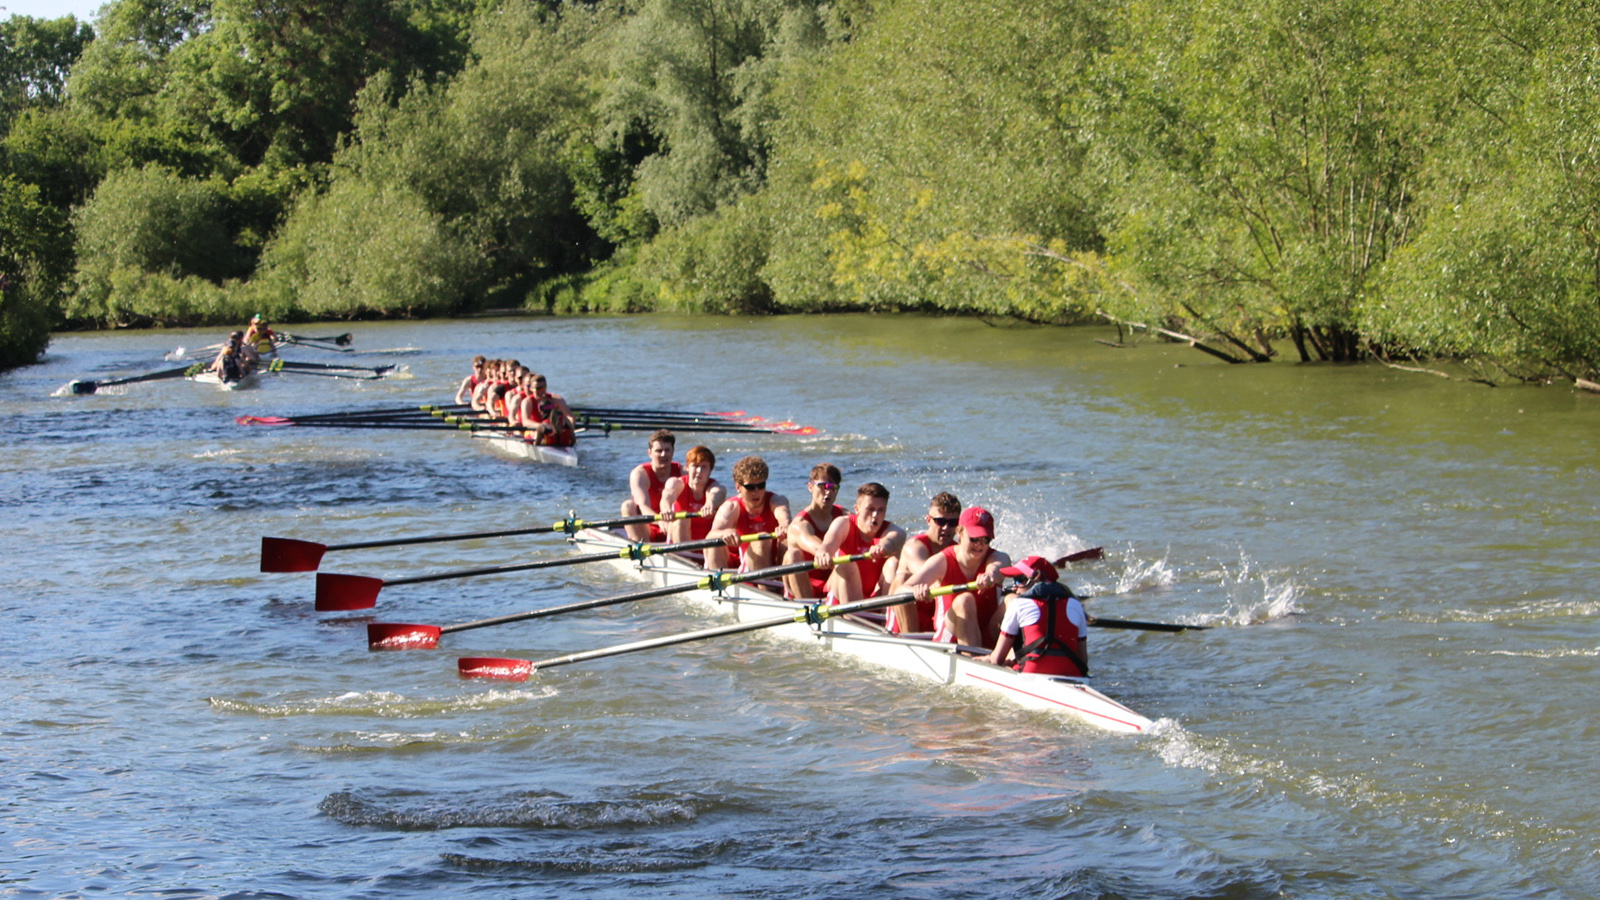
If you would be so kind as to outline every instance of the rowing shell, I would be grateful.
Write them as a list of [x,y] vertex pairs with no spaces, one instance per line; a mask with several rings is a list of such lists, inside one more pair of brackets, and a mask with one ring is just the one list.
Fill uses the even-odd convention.
[[487,440],[492,448],[498,452],[515,458],[531,460],[535,462],[573,467],[578,465],[578,454],[575,447],[556,447],[533,444],[517,437],[478,434],[477,436]]
[[[957,645],[889,634],[880,624],[855,616],[829,618],[815,625],[798,622],[769,629],[783,638],[811,643],[875,664],[946,684],[963,685],[1002,697],[1020,708],[1066,714],[1108,731],[1134,733],[1150,728],[1152,721],[1091,687],[1086,679],[1021,673],[960,653]],[[582,551],[620,551],[612,565],[628,572],[642,575],[657,586],[681,585],[698,581],[708,573],[677,554],[653,555],[636,562],[619,553],[630,544],[622,534],[587,528],[574,535],[573,542]],[[679,595],[701,605],[732,613],[741,622],[801,611],[805,605],[748,584],[737,584],[718,591],[703,589]]]
[[217,386],[224,390],[240,390],[253,388],[258,385],[258,373],[253,372],[238,379],[230,381],[224,379],[215,372],[204,371],[188,377],[192,382]]

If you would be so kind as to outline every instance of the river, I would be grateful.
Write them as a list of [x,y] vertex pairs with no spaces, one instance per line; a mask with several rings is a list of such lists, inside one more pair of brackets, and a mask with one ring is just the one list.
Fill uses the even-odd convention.
[[[58,335],[43,364],[0,375],[4,726],[1,730],[0,897],[324,898],[499,897],[1584,898],[1600,883],[1596,694],[1599,399],[1564,387],[1491,389],[1373,366],[1227,366],[1179,345],[1106,346],[1115,332],[889,316],[721,319],[660,317],[520,318],[293,327],[298,333],[354,332],[357,362],[407,367],[381,382],[283,375],[237,394],[172,380],[52,397],[64,383],[164,369],[163,352],[216,340],[208,332],[158,331]],[[232,418],[400,406],[448,399],[475,352],[527,361],[575,404],[747,412],[818,427],[817,436],[683,434],[678,446],[711,445],[724,481],[738,456],[764,454],[774,487],[799,501],[813,463],[839,464],[847,499],[864,479],[889,485],[891,519],[916,527],[930,494],[947,489],[996,513],[999,548],[1050,555],[1103,544],[1108,558],[1067,573],[1094,615],[1214,626],[1182,635],[1095,629],[1090,645],[1099,688],[1158,721],[1151,733],[1127,737],[882,672],[755,634],[555,669],[524,684],[459,680],[457,655],[548,656],[708,625],[708,615],[665,600],[452,635],[436,651],[367,652],[363,614],[314,612],[311,575],[257,572],[261,535],[341,541],[509,527],[614,513],[645,444],[639,433],[586,440],[576,470],[506,461],[463,433],[241,427]],[[626,591],[639,585],[605,568],[578,567],[385,590],[377,619],[447,623]],[[323,570],[396,577],[563,553],[559,540],[538,537],[330,553]],[[346,358],[301,348],[288,358],[327,363]]]

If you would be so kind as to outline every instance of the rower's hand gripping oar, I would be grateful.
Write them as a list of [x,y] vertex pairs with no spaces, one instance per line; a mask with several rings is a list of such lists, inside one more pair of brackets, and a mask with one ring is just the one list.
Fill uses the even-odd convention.
[[[607,551],[532,562],[454,571],[390,580],[364,576],[318,572],[314,608],[318,611],[344,611],[375,607],[377,595],[384,587],[470,577],[526,571],[617,559],[642,560],[650,556],[681,550],[701,549],[724,545],[721,539],[708,539],[672,544],[631,544],[620,551]],[[773,538],[772,533],[740,537],[742,543]]]
[[[815,567],[815,561],[811,560],[740,573],[713,573],[694,582],[643,590],[615,596],[577,602],[520,613],[443,626],[395,623],[368,623],[368,647],[374,650],[435,649],[442,634],[498,625],[683,593],[698,589],[718,591],[732,585],[807,571]],[[832,564],[837,566],[869,559],[869,552],[833,558]],[[750,536],[754,541],[761,536]]]
[[[916,596],[908,591],[887,596],[834,606],[819,604],[809,605],[792,614],[688,632],[537,661],[502,658],[468,657],[457,660],[460,677],[494,678],[519,681],[527,679],[531,673],[540,669],[729,635],[756,631],[794,623],[808,623],[814,626],[830,618],[896,605],[914,600]],[[936,587],[930,593],[933,597],[981,588],[980,582],[975,581],[964,584]]]
[[260,572],[285,572],[316,571],[324,553],[328,551],[363,549],[465,540],[551,533],[573,534],[588,528],[686,519],[704,515],[704,512],[673,512],[656,515],[641,515],[598,521],[588,521],[571,516],[552,525],[503,530],[378,540],[329,545],[298,539],[262,536]]

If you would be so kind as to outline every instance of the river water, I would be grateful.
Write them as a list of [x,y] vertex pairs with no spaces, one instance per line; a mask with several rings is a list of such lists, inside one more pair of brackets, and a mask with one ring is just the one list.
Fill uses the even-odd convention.
[[[971,320],[852,316],[772,319],[524,318],[352,325],[357,349],[422,348],[349,357],[409,369],[379,382],[285,376],[236,394],[171,380],[61,398],[63,383],[164,369],[163,352],[216,335],[176,331],[61,335],[43,364],[0,376],[2,657],[0,897],[563,897],[1578,898],[1598,895],[1596,709],[1599,399],[1561,387],[1489,389],[1371,366],[1225,366],[1182,346],[1106,347],[1107,330],[998,327]],[[549,656],[703,626],[709,617],[666,600],[447,636],[436,651],[368,653],[367,620],[449,623],[637,588],[608,568],[583,567],[386,589],[374,615],[314,612],[310,574],[259,574],[258,538],[272,534],[332,542],[508,527],[614,513],[643,435],[589,440],[576,470],[505,461],[463,433],[239,427],[232,418],[443,402],[477,352],[528,361],[575,403],[748,412],[818,426],[817,436],[681,435],[718,451],[720,475],[747,452],[768,458],[774,487],[799,500],[814,462],[839,464],[848,498],[863,479],[889,485],[891,518],[915,526],[931,493],[946,489],[996,512],[1000,547],[1020,555],[1106,546],[1107,560],[1069,573],[1095,615],[1215,626],[1178,635],[1096,629],[1091,644],[1099,688],[1159,721],[1152,733],[1125,737],[880,672],[800,646],[746,635],[556,669],[521,685],[457,679],[457,655]],[[323,570],[394,577],[561,554],[559,540],[535,537],[328,554]],[[334,355],[301,349],[290,358],[333,363]]]

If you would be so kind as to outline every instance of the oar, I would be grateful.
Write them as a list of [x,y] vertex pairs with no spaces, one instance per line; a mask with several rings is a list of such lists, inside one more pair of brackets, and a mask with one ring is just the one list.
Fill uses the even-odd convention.
[[1089,617],[1088,621],[1091,626],[1174,633],[1189,630],[1207,630],[1211,626],[1188,625],[1171,623],[1149,622],[1097,617]]
[[274,370],[329,371],[362,371],[380,375],[397,367],[393,365],[389,365],[374,367],[369,367],[350,365],[337,365],[278,360],[271,365]]
[[[377,595],[384,587],[568,566],[614,559],[642,560],[650,556],[681,550],[701,549],[722,545],[722,539],[708,539],[671,544],[631,544],[620,551],[608,551],[523,563],[454,571],[390,580],[373,577],[319,572],[317,576],[314,608],[319,611],[343,611],[375,607]],[[746,543],[773,538],[773,533],[741,536],[740,541]]]
[[1054,561],[1053,565],[1058,567],[1064,565],[1080,561],[1104,558],[1104,547],[1094,547],[1066,555]]
[[302,336],[285,333],[279,335],[288,343],[320,342],[336,344],[341,347],[345,347],[353,343],[353,337],[349,332],[337,336],[317,337]]
[[292,369],[270,369],[270,371],[283,375],[287,375],[365,380],[379,380],[386,376],[384,372],[378,372],[361,374],[351,371],[327,372]]
[[[789,435],[813,435],[819,433],[819,429],[809,426],[779,427],[752,426],[735,423],[718,425],[714,424],[691,424],[685,423],[673,426],[680,430],[693,433],[769,433]],[[652,431],[662,426],[657,423],[625,423],[615,424],[609,423],[579,427],[578,433],[584,433],[606,435],[614,431]]]
[[[815,566],[815,561],[811,560],[735,574],[713,573],[694,582],[649,589],[608,597],[543,608],[526,612],[443,626],[395,623],[368,623],[368,642],[370,650],[435,649],[442,634],[545,617],[683,593],[696,589],[719,590],[735,584],[807,571]],[[837,557],[832,561],[834,565],[842,565],[867,559],[871,554],[863,553]]]
[[196,364],[182,367],[124,378],[101,381],[87,380],[74,380],[68,384],[68,390],[75,395],[86,395],[93,394],[100,388],[124,385],[151,381],[182,378],[196,368]]
[[[458,660],[458,671],[462,677],[482,677],[524,681],[531,673],[540,669],[735,634],[767,629],[793,623],[819,624],[826,619],[906,603],[916,598],[911,592],[904,593],[834,606],[819,604],[810,605],[792,614],[671,635],[538,661],[503,658],[471,657]],[[965,584],[933,588],[931,595],[938,596],[978,589],[980,583],[975,581]]]
[[640,515],[595,521],[589,521],[570,516],[551,525],[501,530],[386,539],[329,545],[305,540],[262,536],[260,572],[285,572],[316,571],[325,552],[410,545],[560,532],[569,535],[585,529],[663,521],[671,521],[705,516],[705,512],[672,512],[656,515]]

